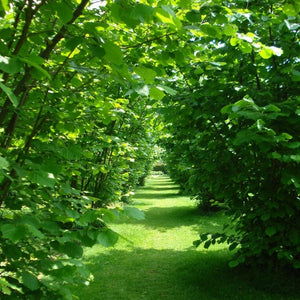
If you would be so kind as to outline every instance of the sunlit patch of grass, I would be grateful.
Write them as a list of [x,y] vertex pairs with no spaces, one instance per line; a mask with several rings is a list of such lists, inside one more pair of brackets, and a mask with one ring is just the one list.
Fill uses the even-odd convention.
[[[207,250],[202,247],[195,249],[191,243],[198,238],[198,232],[214,232],[221,231],[223,223],[228,219],[221,212],[209,215],[200,214],[193,202],[187,197],[178,196],[178,187],[174,185],[168,177],[150,177],[145,187],[138,190],[134,198],[135,206],[145,211],[146,219],[142,221],[132,220],[119,220],[109,225],[114,229],[133,243],[121,239],[114,248],[105,248],[96,246],[86,251],[84,259],[96,278],[91,285],[74,291],[80,299],[129,300],[151,299],[155,300],[164,299],[175,300],[184,299],[189,300],[198,299],[282,299],[286,300],[299,299],[297,292],[297,282],[292,276],[287,284],[285,279],[277,278],[277,288],[272,288],[273,281],[263,270],[260,274],[243,268],[231,269],[227,266],[231,256],[225,245],[218,245]],[[264,280],[259,280],[261,275]]]

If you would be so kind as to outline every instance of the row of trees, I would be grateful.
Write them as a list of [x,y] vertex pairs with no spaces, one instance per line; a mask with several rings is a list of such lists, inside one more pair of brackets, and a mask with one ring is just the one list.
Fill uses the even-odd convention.
[[[241,254],[235,264],[251,257],[269,257],[291,261],[297,266],[299,216],[299,175],[297,167],[299,160],[299,136],[297,83],[299,79],[299,26],[298,21],[299,5],[294,1],[256,1],[186,0],[142,0],[138,2],[129,0],[104,1],[72,0],[2,0],[0,6],[0,98],[0,212],[1,271],[0,287],[2,294],[13,299],[25,297],[35,299],[52,298],[72,298],[68,285],[87,281],[90,273],[76,260],[82,256],[84,246],[90,247],[97,243],[107,246],[113,245],[119,236],[107,226],[106,222],[120,213],[142,219],[142,213],[126,207],[107,210],[110,204],[120,201],[127,202],[132,189],[149,171],[154,153],[153,146],[163,127],[157,112],[164,116],[164,127],[168,132],[163,139],[168,155],[171,175],[193,194],[214,199],[230,207],[237,222],[237,235],[229,239],[232,248],[239,242],[242,246]],[[215,242],[216,236],[205,245]]]
[[[82,256],[84,247],[90,247],[97,243],[111,247],[118,239],[118,234],[109,229],[105,222],[121,214],[142,219],[142,214],[128,207],[107,209],[112,203],[129,202],[133,189],[150,171],[153,154],[155,119],[144,86],[151,78],[139,76],[143,71],[143,62],[136,67],[137,62],[130,49],[136,47],[136,42],[125,38],[124,53],[118,44],[122,38],[122,33],[114,19],[118,17],[118,4],[94,7],[89,1],[45,1],[22,0],[18,1],[2,1],[0,39],[1,101],[0,124],[0,204],[1,218],[0,222],[1,266],[0,292],[8,297],[32,299],[73,298],[67,286],[82,283],[89,280],[89,272],[76,260]],[[134,67],[135,76],[130,75]]]
[[[230,264],[234,266],[244,262],[255,264],[268,264],[273,267],[280,265],[291,264],[296,268],[300,268],[300,241],[299,237],[300,227],[300,183],[299,152],[300,148],[299,95],[300,66],[299,61],[299,5],[292,1],[269,1],[257,2],[229,1],[226,7],[217,5],[188,15],[195,23],[209,19],[208,31],[193,39],[185,50],[196,54],[196,59],[177,68],[176,77],[181,80],[176,80],[173,87],[179,92],[176,96],[163,99],[166,107],[161,109],[169,134],[162,142],[167,150],[167,161],[170,174],[188,194],[192,194],[204,209],[213,209],[215,205],[226,207],[231,215],[235,234],[201,234],[195,245],[203,242],[206,248],[217,242],[227,242],[232,250],[239,246],[239,250]],[[224,17],[228,23],[224,24]]]

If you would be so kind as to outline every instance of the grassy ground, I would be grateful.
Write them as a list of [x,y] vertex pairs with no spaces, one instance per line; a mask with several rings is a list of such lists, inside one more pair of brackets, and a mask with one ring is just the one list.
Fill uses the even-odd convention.
[[227,265],[231,255],[224,246],[220,245],[206,250],[200,247],[196,249],[192,247],[192,242],[198,238],[198,232],[211,232],[221,230],[222,226],[226,219],[221,213],[206,216],[199,213],[189,198],[178,196],[178,190],[168,177],[159,176],[149,178],[145,187],[138,190],[134,198],[135,206],[145,211],[146,219],[142,221],[128,220],[109,225],[115,230],[133,242],[133,245],[122,239],[114,248],[104,248],[96,246],[86,252],[84,259],[96,277],[91,285],[75,291],[79,298],[85,300],[138,300],[145,299],[152,300],[167,299],[171,300],[240,299],[281,299],[285,300],[294,299],[300,299],[300,294],[297,290],[297,283],[300,283],[293,275],[279,274],[267,275],[264,271],[256,272],[245,269],[230,269]]

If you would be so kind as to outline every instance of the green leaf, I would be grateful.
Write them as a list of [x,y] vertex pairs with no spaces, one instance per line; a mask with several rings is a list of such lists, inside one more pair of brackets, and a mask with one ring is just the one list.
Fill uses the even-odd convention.
[[39,238],[43,238],[45,237],[38,228],[30,224],[27,224],[26,226],[28,231],[32,237],[33,236]]
[[205,34],[214,38],[219,38],[221,37],[221,33],[220,29],[216,26],[209,24],[204,24],[200,26],[201,31]]
[[182,26],[181,22],[180,21],[176,16],[174,12],[170,7],[166,5],[162,5],[162,7],[160,8],[156,8],[155,10],[155,14],[163,23],[167,24],[176,29],[180,29]]
[[139,66],[134,68],[134,72],[136,73],[145,80],[145,83],[150,84],[148,83],[153,83],[155,78],[157,74],[156,72],[149,68],[147,68],[143,66]]
[[91,44],[90,46],[89,44],[89,49],[90,49],[93,55],[99,58],[103,58],[105,54],[105,52],[104,48],[99,46],[100,45]]
[[81,246],[77,243],[75,242],[65,242],[67,243],[63,244],[61,250],[62,248],[63,253],[67,254],[69,257],[74,258],[81,258],[83,254],[83,250]]
[[8,239],[15,243],[22,239],[26,236],[26,229],[24,225],[17,224],[5,224],[1,226],[0,230],[2,233],[3,237]]
[[22,65],[18,59],[10,57],[0,55],[0,70],[1,70],[7,73],[11,74],[15,74],[19,72],[21,70],[22,66]]
[[80,145],[72,144],[74,145],[70,144],[72,145],[67,145],[67,147],[65,148],[59,149],[61,150],[60,152],[63,157],[68,160],[79,160],[82,156],[83,151]]
[[67,3],[63,0],[59,2],[57,2],[56,1],[55,6],[58,17],[65,23],[67,23],[72,19],[73,15],[73,10],[71,5],[70,7],[70,3]]
[[250,110],[259,111],[259,108],[255,103],[249,96],[245,96],[243,99],[238,101],[233,104],[232,109],[233,112],[237,112],[241,110]]
[[120,48],[115,44],[111,42],[106,42],[103,46],[103,47],[105,51],[105,56],[108,61],[117,65],[121,65],[123,62],[123,54]]
[[[51,80],[51,77],[49,73],[39,65],[36,61],[37,61],[41,62],[38,59],[38,57],[34,57],[24,58],[18,57],[19,60],[24,62],[28,64],[28,65],[33,67],[38,71]],[[42,59],[41,57],[40,59]]]
[[203,233],[201,234],[200,235],[200,239],[202,242],[207,240],[208,239],[208,235],[210,234],[206,233]]
[[297,16],[299,12],[297,9],[296,5],[295,5],[291,3],[285,3],[283,7],[283,11],[286,15],[290,16],[297,17]]
[[273,51],[272,49],[268,47],[264,47],[259,53],[260,56],[264,59],[268,59],[273,56]]
[[66,46],[69,50],[73,51],[77,46],[83,42],[83,38],[81,37],[73,37],[71,38],[66,38]]
[[291,155],[290,157],[293,161],[300,162],[300,154],[296,154],[298,155]]
[[163,99],[165,95],[163,91],[160,89],[156,87],[152,87],[150,90],[150,97],[155,100],[159,100]]
[[35,170],[30,173],[28,177],[29,180],[40,185],[52,188],[54,187],[56,181],[54,175],[51,173],[46,172],[42,171]]
[[85,226],[94,221],[99,217],[99,212],[94,210],[90,210],[86,211],[83,215],[82,214],[78,222],[82,225]]
[[262,221],[268,221],[266,220],[270,219],[271,216],[270,213],[266,213],[262,215],[261,218]]
[[177,91],[167,86],[162,85],[158,84],[157,87],[161,90],[170,95],[175,96],[177,93]]
[[265,231],[266,234],[270,237],[274,235],[274,233],[275,235],[277,231],[275,227],[271,226],[272,227],[267,227]]
[[223,29],[223,33],[228,36],[234,36],[237,32],[238,31],[238,27],[234,24],[226,24]]
[[201,241],[199,240],[195,240],[194,242],[193,240],[193,244],[196,248],[197,247],[201,244]]
[[251,53],[252,51],[252,47],[248,42],[241,40],[240,39],[239,46],[240,50],[244,53]]
[[229,265],[229,267],[233,268],[239,265],[239,261],[237,260],[233,260],[231,261],[230,261],[228,265]]
[[131,218],[138,220],[144,220],[145,218],[145,213],[137,208],[135,207],[131,207],[125,206],[123,210],[125,215]]
[[266,105],[266,106],[262,108],[266,111],[269,112],[280,112],[281,110],[282,109],[278,108],[279,107],[273,104],[268,104],[270,105]]
[[9,9],[9,7],[8,0],[2,0],[0,1],[2,6],[5,11],[8,11]]
[[50,221],[46,221],[44,220],[42,224],[42,228],[50,233],[54,235],[56,235],[60,234],[60,228],[57,224],[56,222]]
[[25,271],[23,271],[22,276],[22,281],[24,285],[25,286],[31,290],[31,291],[35,291],[35,290],[39,289],[40,285],[40,283],[36,276],[29,272]]
[[229,247],[230,252],[231,251],[235,249],[239,244],[236,242],[232,243]]
[[188,12],[187,12],[186,16],[187,20],[193,23],[201,22],[202,20],[202,15],[199,10],[193,10]]
[[193,3],[193,0],[179,0],[178,4],[179,4],[180,7],[188,9],[189,7],[190,9]]
[[207,249],[209,248],[211,244],[211,240],[209,240],[204,243],[204,248]]
[[300,71],[298,71],[294,69],[292,71],[291,69],[292,80],[295,81],[300,81]]
[[120,216],[118,210],[114,209],[109,209],[101,208],[101,212],[102,216],[101,217],[103,221],[107,223],[112,222],[119,218]]
[[154,9],[151,6],[139,3],[133,8],[132,12],[132,16],[138,19],[142,22],[150,22],[152,18]]
[[111,247],[115,245],[118,240],[119,236],[118,234],[110,229],[105,229],[105,230],[99,233],[97,237],[97,239],[98,243],[105,247]]
[[9,166],[9,162],[4,158],[0,156],[0,168],[5,169],[7,169]]
[[238,38],[234,37],[233,36],[230,40],[231,47],[232,45],[233,47],[237,45],[239,41]]
[[7,86],[0,82],[0,87],[5,93],[12,103],[14,107],[17,107],[19,103],[19,101],[12,91],[11,90],[11,89],[7,87]]

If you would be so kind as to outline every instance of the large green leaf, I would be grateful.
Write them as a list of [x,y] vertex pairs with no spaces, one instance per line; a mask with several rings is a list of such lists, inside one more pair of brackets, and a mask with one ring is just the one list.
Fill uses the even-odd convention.
[[106,228],[98,234],[97,239],[98,243],[105,247],[111,247],[115,245],[118,240],[119,236],[118,234],[110,229]]
[[0,87],[5,93],[12,103],[14,107],[17,107],[19,103],[19,101],[15,95],[11,90],[11,89],[7,87],[7,86],[0,82]]
[[87,210],[85,213],[80,216],[79,223],[84,226],[85,226],[94,221],[100,216],[100,212],[99,211],[91,210]]
[[91,49],[92,54],[99,58],[103,58],[105,54],[105,52],[104,48],[99,46],[100,45],[92,44],[90,45],[89,46],[90,51]]
[[169,6],[165,5],[164,5],[160,8],[156,8],[155,10],[155,14],[163,23],[167,24],[176,29],[180,29],[182,26],[181,22],[180,21],[176,16],[174,12]]
[[204,24],[200,26],[201,31],[205,34],[214,38],[221,38],[221,32],[219,28],[219,27],[209,24]]
[[0,168],[5,169],[7,169],[9,166],[9,162],[4,158],[0,156]]
[[145,213],[137,208],[135,207],[133,207],[125,206],[123,210],[124,210],[124,214],[129,217],[137,220],[144,220],[145,218]]
[[192,10],[188,12],[187,11],[186,16],[187,20],[193,23],[200,22],[202,21],[202,13],[201,15],[200,11],[196,10]]
[[264,47],[259,53],[259,54],[262,58],[267,59],[271,58],[273,55],[273,51],[272,49],[268,47]]
[[40,285],[40,283],[36,276],[29,272],[25,271],[23,271],[22,276],[22,281],[24,285],[25,286],[31,290],[31,291],[35,291],[35,290],[39,289]]
[[0,227],[0,231],[2,232],[3,237],[8,239],[15,243],[22,239],[26,236],[26,229],[24,225],[16,224],[5,224]]
[[108,61],[117,65],[121,65],[123,62],[123,54],[120,48],[115,44],[111,42],[106,42],[103,46],[103,47],[105,51],[105,56]]
[[1,70],[7,73],[14,74],[19,73],[22,67],[22,63],[16,58],[9,57],[0,55],[0,70]]
[[235,36],[235,35],[237,32],[238,31],[238,27],[234,24],[226,24],[223,29],[223,33],[228,36]]
[[[39,63],[43,62],[38,59],[40,57],[32,56],[27,58],[19,57],[18,58],[19,60],[26,63],[30,66],[34,68],[43,75],[47,77],[47,78],[51,80],[51,77],[49,73],[43,68],[39,65]],[[41,60],[43,59],[41,58],[40,58]]]
[[134,70],[136,73],[144,79],[146,84],[154,83],[153,82],[157,74],[155,71],[149,68],[147,68],[143,66],[138,66],[140,67],[135,67]]
[[175,96],[177,93],[177,91],[167,86],[158,84],[158,85],[156,86],[164,92],[172,96]]
[[74,258],[81,258],[83,254],[83,250],[81,246],[76,242],[67,242],[63,244],[61,248],[63,252],[64,253],[68,255],[69,257]]
[[9,9],[9,0],[1,0],[0,3],[2,7],[5,11],[8,11]]
[[150,90],[150,97],[156,100],[160,100],[164,98],[165,94],[162,90],[156,87],[152,87]]
[[80,145],[76,145],[72,144],[73,145],[67,145],[67,147],[65,148],[61,148],[60,151],[62,156],[68,160],[79,160],[82,156],[83,155],[82,153],[83,151]]
[[137,3],[133,9],[132,12],[132,17],[138,18],[141,22],[150,22],[153,16],[153,12],[154,10],[151,6],[139,3]]
[[29,179],[29,180],[42,186],[44,186],[52,188],[54,187],[56,181],[54,175],[51,173],[46,172],[42,171],[35,170],[35,171],[30,172],[28,177]]
[[73,9],[71,5],[64,0],[62,0],[60,1],[55,3],[55,7],[58,15],[61,20],[65,23],[67,23],[72,19],[73,15]]
[[252,47],[248,42],[241,40],[239,42],[239,46],[240,50],[244,53],[251,53],[252,51]]

